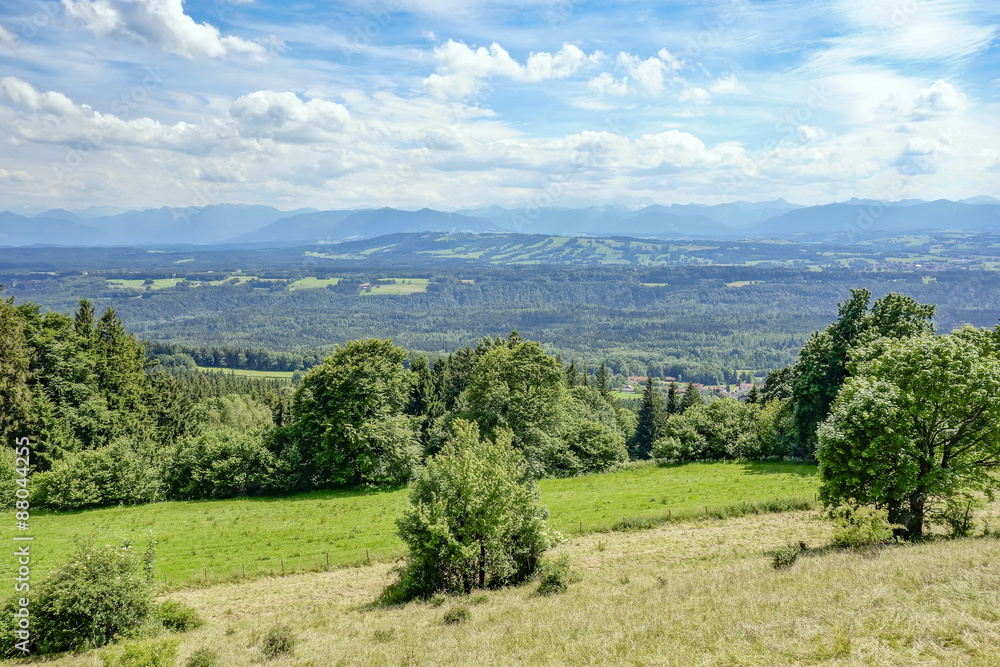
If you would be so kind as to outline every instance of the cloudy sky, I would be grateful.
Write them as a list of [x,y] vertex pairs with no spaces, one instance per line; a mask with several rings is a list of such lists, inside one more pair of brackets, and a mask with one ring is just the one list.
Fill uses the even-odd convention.
[[491,204],[575,205],[616,201],[675,203],[784,199],[807,204],[861,197],[928,199],[1000,194],[1000,3],[928,0],[616,3],[561,0],[350,0],[346,2],[247,0],[5,0],[0,6],[0,208],[23,211],[52,208],[186,206],[228,202],[268,204],[284,209],[382,206],[454,208]]

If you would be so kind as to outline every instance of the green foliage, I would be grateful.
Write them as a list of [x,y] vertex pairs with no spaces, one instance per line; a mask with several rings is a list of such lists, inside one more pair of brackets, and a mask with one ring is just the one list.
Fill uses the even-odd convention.
[[839,319],[821,332],[815,332],[802,349],[792,375],[792,383],[798,439],[806,448],[804,453],[811,455],[817,442],[817,427],[827,416],[844,380],[851,374],[847,364],[851,348],[882,337],[899,338],[933,333],[932,319],[936,308],[932,305],[922,305],[910,297],[895,293],[891,293],[877,300],[869,311],[871,292],[866,289],[851,289],[851,299],[839,305]]
[[540,572],[539,583],[536,591],[538,595],[549,595],[563,593],[568,589],[569,584],[579,580],[579,575],[571,569],[568,556],[564,555],[554,560],[548,560],[540,566]]
[[773,569],[787,569],[794,565],[800,554],[804,549],[803,545],[799,544],[784,546],[776,550],[773,557],[772,563]]
[[834,508],[829,512],[834,524],[834,532],[833,541],[835,545],[847,548],[858,548],[886,543],[892,541],[894,525],[890,523],[887,510],[870,506],[842,505]]
[[185,663],[185,667],[216,667],[219,662],[218,655],[214,650],[203,648],[194,652]]
[[273,417],[271,409],[264,402],[251,397],[237,394],[231,394],[226,396],[211,398],[200,401],[194,411],[194,419],[205,429],[216,429],[222,427],[228,427],[238,430],[266,430],[273,426]]
[[174,499],[222,498],[259,493],[271,489],[279,462],[264,444],[264,433],[262,429],[240,430],[230,426],[217,426],[179,443],[166,458],[163,473],[167,495]]
[[494,440],[480,438],[477,424],[460,420],[454,426],[453,439],[416,474],[410,494],[410,506],[398,521],[399,534],[409,549],[409,562],[398,583],[387,592],[385,600],[425,597],[437,592],[467,593],[476,588],[498,587],[523,581],[534,572],[539,557],[552,541],[545,523],[547,512],[540,507],[534,484],[527,475],[527,468],[523,455],[512,446],[510,432],[501,429]]
[[444,614],[443,618],[444,624],[453,625],[463,623],[471,619],[471,612],[468,606],[463,604],[457,604],[452,607]]
[[404,482],[410,477],[419,453],[415,426],[411,418],[402,414],[409,393],[406,372],[402,365],[407,353],[387,340],[369,339],[349,342],[306,375],[296,393],[293,411],[297,433],[308,459],[312,461],[319,476],[336,484],[394,484]]
[[558,437],[560,409],[566,391],[561,367],[555,359],[544,353],[537,342],[523,341],[518,338],[494,347],[479,357],[469,377],[467,388],[463,395],[466,407],[461,416],[478,423],[480,431],[488,436],[494,437],[503,429],[511,431],[513,444],[524,451],[530,460],[541,460],[550,440]]
[[908,540],[921,537],[927,512],[935,502],[944,502],[965,492],[988,492],[999,485],[994,472],[1000,463],[1000,432],[994,427],[1000,418],[1000,361],[994,332],[967,327],[945,336],[921,335],[903,339],[880,339],[856,350],[850,368],[853,376],[842,387],[829,417],[820,429],[821,494],[827,503],[851,502],[885,507],[893,524],[904,524]]
[[267,659],[273,659],[292,654],[295,646],[296,640],[290,627],[280,624],[271,628],[264,637],[262,641],[262,652]]
[[154,604],[151,592],[152,545],[144,556],[137,555],[128,541],[118,546],[95,547],[88,544],[78,544],[69,562],[54,571],[41,582],[32,601],[32,647],[40,653],[48,653],[101,647],[120,637],[135,637],[154,612]]
[[723,398],[704,405],[696,405],[679,414],[671,415],[662,428],[662,437],[654,445],[652,455],[658,462],[667,464],[698,460],[751,459],[763,458],[764,452],[758,429],[759,405],[741,402],[731,398]]
[[655,443],[661,437],[667,415],[662,396],[654,387],[652,377],[648,377],[640,404],[636,429],[628,444],[629,452],[632,459],[639,460],[648,459]]
[[195,609],[173,600],[166,600],[157,607],[156,616],[165,629],[175,632],[185,632],[199,627],[205,623]]
[[49,471],[38,475],[34,479],[35,500],[38,505],[61,511],[66,511],[114,505],[130,505],[147,503],[162,497],[162,488],[158,467],[147,453],[138,451],[137,443],[124,439],[119,439],[100,449],[82,451],[58,460]]
[[0,285],[0,407],[0,445],[13,446],[12,438],[24,434],[30,418],[31,393],[27,383],[30,369],[31,355],[26,338],[24,318],[13,304],[13,298],[6,299],[2,298],[2,285]]
[[946,499],[939,508],[935,509],[929,518],[934,523],[948,527],[952,538],[970,537],[976,530],[975,513],[986,505],[985,499],[970,493],[963,493]]
[[163,639],[129,642],[118,649],[109,649],[101,654],[102,663],[103,667],[173,667],[179,647],[179,640],[170,638]]

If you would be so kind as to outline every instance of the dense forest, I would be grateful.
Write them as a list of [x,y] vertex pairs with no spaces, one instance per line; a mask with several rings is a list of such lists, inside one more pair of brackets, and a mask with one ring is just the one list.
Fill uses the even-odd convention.
[[[176,265],[180,251],[150,253],[135,250],[99,251],[85,263],[64,249],[66,265],[58,270],[32,259],[29,250],[14,250],[4,281],[9,293],[60,312],[71,312],[80,298],[87,297],[100,309],[111,307],[165,365],[188,367],[192,365],[272,371],[308,370],[346,341],[369,337],[386,338],[433,361],[457,349],[515,329],[527,338],[542,342],[547,352],[596,368],[604,360],[615,376],[673,377],[708,384],[724,383],[727,373],[741,371],[761,379],[769,370],[790,364],[809,334],[836,316],[836,304],[851,287],[863,286],[877,297],[896,291],[938,306],[935,325],[943,332],[966,323],[993,326],[1000,312],[1000,274],[959,270],[886,269],[877,271],[846,268],[763,268],[759,266],[505,266],[439,259],[423,266],[390,263],[377,257],[360,263],[303,256],[301,251],[191,251],[192,262]],[[421,282],[408,293],[361,289],[359,285],[408,280]]]

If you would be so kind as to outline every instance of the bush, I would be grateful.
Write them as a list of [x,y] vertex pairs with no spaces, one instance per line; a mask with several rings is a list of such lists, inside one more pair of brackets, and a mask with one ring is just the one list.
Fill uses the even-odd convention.
[[101,655],[103,667],[173,667],[178,649],[178,639],[165,639],[128,643],[119,650],[112,651],[108,650]]
[[869,506],[853,506],[843,505],[831,510],[830,515],[834,523],[834,544],[841,547],[854,548],[886,543],[893,539],[893,530],[896,526],[889,523],[887,511]]
[[155,608],[151,592],[153,549],[151,545],[144,556],[137,555],[128,541],[118,546],[77,545],[69,562],[54,571],[41,582],[33,606],[32,620],[34,648],[40,653],[90,649],[104,646],[117,637],[136,637],[151,618]]
[[138,453],[136,444],[127,440],[119,439],[104,447],[72,454],[54,463],[51,470],[35,477],[36,504],[60,511],[68,511],[105,506],[142,504],[155,501],[160,495],[161,487],[157,466],[151,464],[147,457]]
[[204,624],[204,620],[199,616],[195,609],[172,600],[168,600],[159,605],[156,616],[165,629],[175,632],[187,632]]
[[210,649],[203,649],[197,651],[189,657],[185,663],[185,667],[215,667],[218,663],[218,658],[216,652]]
[[628,457],[624,436],[601,423],[590,421],[579,421],[568,427],[563,439],[558,441],[559,447],[554,450],[545,462],[547,469],[551,472],[567,473],[575,475],[607,471],[627,461]]
[[205,498],[221,498],[258,493],[269,488],[271,476],[277,465],[275,457],[264,445],[264,431],[260,428],[240,431],[233,427],[221,426],[204,432],[196,437],[188,438],[178,444],[164,466],[164,480],[168,495],[172,498],[182,499]]
[[271,628],[265,636],[263,640],[262,650],[265,656],[269,659],[273,659],[285,655],[289,655],[293,652],[295,644],[295,639],[290,628],[284,625],[278,625]]
[[409,562],[397,581],[383,593],[383,602],[393,603],[441,592],[468,593],[474,588],[493,588],[524,581],[534,572],[539,557],[552,540],[546,525],[547,512],[538,505],[538,495],[522,454],[511,446],[511,432],[500,431],[495,442],[480,438],[477,424],[458,419],[454,424],[453,439],[416,474],[410,497],[410,506],[397,522],[400,535],[409,548]]
[[471,619],[471,610],[465,605],[460,604],[453,607],[446,612],[443,618],[444,622],[449,625],[462,623]]
[[565,592],[568,588],[569,584],[577,580],[577,575],[570,569],[568,556],[563,555],[556,560],[546,562],[541,568],[541,575],[537,591],[538,595],[549,595]]
[[954,538],[969,537],[975,532],[975,522],[974,515],[975,511],[985,506],[985,501],[980,498],[964,494],[958,497],[949,498],[945,501],[943,506],[932,515],[931,520],[935,523],[946,526],[950,529],[950,536]]
[[774,555],[772,564],[775,569],[786,569],[794,565],[801,552],[805,550],[804,542],[796,545],[789,545],[776,550]]

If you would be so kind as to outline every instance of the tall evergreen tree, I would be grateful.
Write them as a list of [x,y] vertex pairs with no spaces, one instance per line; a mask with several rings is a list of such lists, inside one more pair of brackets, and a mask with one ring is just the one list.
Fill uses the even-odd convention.
[[678,386],[676,382],[671,382],[669,386],[667,394],[666,407],[667,415],[679,414],[682,410],[680,397],[678,391]]
[[75,315],[74,326],[75,332],[84,340],[89,341],[94,334],[95,324],[95,309],[89,300],[82,298],[79,302],[79,308]]
[[30,412],[31,393],[27,384],[31,360],[31,355],[25,335],[25,324],[12,298],[4,300],[0,297],[0,437],[5,444],[12,445],[11,438],[29,435],[25,432]]
[[575,359],[571,359],[570,365],[565,374],[566,376],[566,381],[567,385],[571,388],[577,386],[579,377],[578,376],[578,372],[575,363]]
[[653,445],[662,432],[666,416],[662,396],[654,387],[652,378],[649,376],[641,399],[636,430],[628,444],[630,457],[634,460],[643,460],[649,457]]
[[693,382],[689,382],[686,387],[681,404],[682,411],[686,411],[689,408],[694,406],[703,404],[703,398],[700,391]]
[[595,384],[597,389],[606,400],[610,397],[610,378],[606,363],[602,361],[595,379]]

